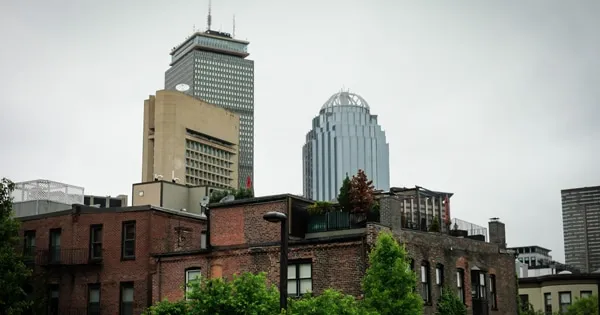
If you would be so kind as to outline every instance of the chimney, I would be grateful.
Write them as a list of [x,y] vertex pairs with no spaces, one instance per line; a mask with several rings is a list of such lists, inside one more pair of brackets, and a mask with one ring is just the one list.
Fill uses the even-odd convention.
[[505,224],[500,221],[499,218],[491,218],[489,224],[489,239],[490,243],[497,244],[502,248],[505,249],[506,245]]

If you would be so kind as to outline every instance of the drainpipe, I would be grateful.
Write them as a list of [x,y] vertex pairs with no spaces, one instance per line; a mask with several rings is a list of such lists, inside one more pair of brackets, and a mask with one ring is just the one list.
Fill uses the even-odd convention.
[[161,258],[159,255],[158,260],[158,268],[157,272],[158,282],[158,301],[156,302],[160,302],[162,299],[162,279],[161,266],[162,268],[161,262]]

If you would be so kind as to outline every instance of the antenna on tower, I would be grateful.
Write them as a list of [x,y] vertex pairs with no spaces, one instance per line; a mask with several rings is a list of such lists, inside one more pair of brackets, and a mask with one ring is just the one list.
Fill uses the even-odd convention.
[[211,0],[209,0],[208,14],[207,21],[207,28],[208,26],[207,30],[211,31],[211,21],[212,23],[211,14]]
[[232,37],[235,38],[236,27],[235,20],[235,13],[233,16],[233,26]]

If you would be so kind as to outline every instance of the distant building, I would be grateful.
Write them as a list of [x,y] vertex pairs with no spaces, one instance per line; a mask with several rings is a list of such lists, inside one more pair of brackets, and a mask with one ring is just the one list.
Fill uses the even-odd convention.
[[202,185],[225,188],[238,188],[238,152],[239,116],[231,111],[212,105],[177,91],[162,90],[157,92],[156,96],[152,96],[144,102],[143,159],[142,168],[142,182],[148,182],[162,179],[195,186]]
[[303,147],[303,191],[306,198],[322,201],[329,201],[337,198],[339,190],[346,175],[352,176],[362,169],[373,182],[375,189],[387,191],[389,187],[389,145],[386,141],[385,133],[378,123],[376,115],[371,114],[369,106],[361,96],[345,91],[341,91],[330,97],[321,108],[318,116],[312,120],[312,129],[306,134],[306,141]]
[[558,274],[553,274],[519,279],[519,295],[522,305],[532,305],[535,311],[541,311],[547,314],[565,313],[568,307],[578,299],[593,296],[598,297],[600,278],[600,274],[595,273],[591,274],[573,274],[568,271],[564,271]]
[[597,223],[600,222],[600,186],[596,186],[561,190],[565,259],[565,263],[588,273],[600,269],[600,225]]
[[124,207],[128,205],[128,195],[119,195],[115,197],[107,196],[101,196],[85,195],[83,205],[95,206],[101,208]]
[[148,205],[176,210],[180,210],[192,213],[202,214],[203,210],[201,206],[202,202],[208,202],[212,193],[219,190],[223,190],[222,188],[207,186],[191,186],[165,181],[151,181],[153,182],[137,183],[132,185],[132,206],[137,206]]
[[507,249],[513,250],[517,256],[517,258],[520,262],[525,264],[532,268],[547,266],[552,262],[552,256],[549,254],[551,250],[536,245],[534,246],[530,246],[512,247]]
[[244,187],[249,176],[253,183],[254,175],[254,61],[246,58],[249,56],[248,49],[249,42],[233,38],[232,34],[211,30],[209,24],[209,29],[204,32],[196,32],[190,36],[182,43],[172,49],[170,67],[165,74],[165,89],[173,91],[178,84],[187,84],[190,88],[186,94],[236,113],[240,118],[238,140],[230,141],[239,145],[239,165],[235,165],[239,183],[231,187]]

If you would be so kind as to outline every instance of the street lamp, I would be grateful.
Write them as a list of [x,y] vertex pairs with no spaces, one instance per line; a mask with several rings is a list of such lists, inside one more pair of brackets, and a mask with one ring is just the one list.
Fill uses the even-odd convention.
[[281,222],[281,235],[280,258],[280,302],[280,309],[287,309],[287,288],[288,268],[287,264],[288,244],[288,223],[286,214],[279,212],[274,211],[266,213],[262,217],[267,221],[274,223]]

